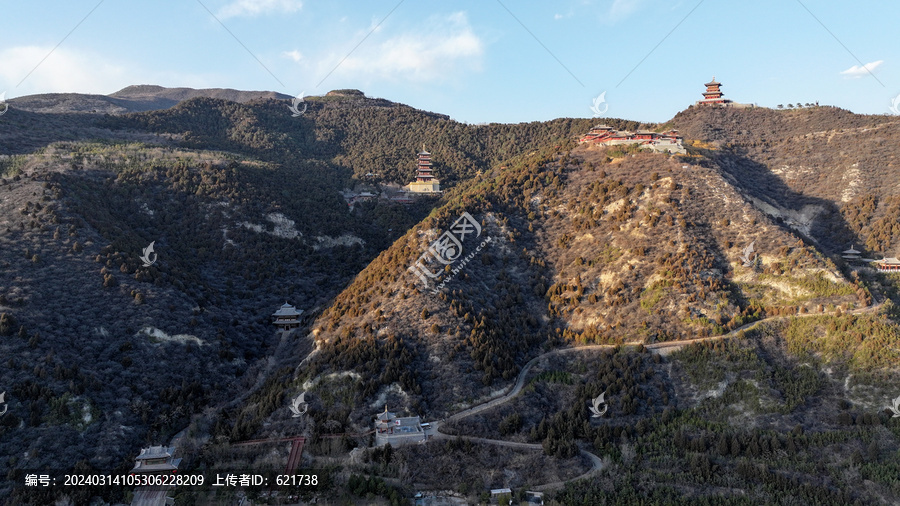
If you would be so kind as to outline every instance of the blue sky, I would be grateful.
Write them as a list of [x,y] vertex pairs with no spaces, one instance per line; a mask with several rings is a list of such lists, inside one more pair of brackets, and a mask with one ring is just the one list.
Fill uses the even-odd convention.
[[350,88],[471,123],[536,121],[564,117],[591,117],[593,100],[605,91],[605,116],[663,122],[695,101],[713,74],[723,84],[727,99],[764,106],[816,101],[861,113],[886,114],[900,91],[900,5],[896,1],[776,0],[562,0],[554,2],[475,0],[428,2],[420,0],[323,1],[309,0],[69,0],[21,2],[1,1],[4,21],[0,37],[0,89],[8,98],[37,93],[59,92],[110,93],[131,84],[271,90],[289,94],[321,95],[332,89]]

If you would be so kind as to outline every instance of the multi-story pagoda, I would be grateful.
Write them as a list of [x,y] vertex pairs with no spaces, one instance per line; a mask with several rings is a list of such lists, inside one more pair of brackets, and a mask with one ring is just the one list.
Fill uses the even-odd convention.
[[707,90],[703,93],[704,99],[697,102],[698,105],[711,105],[726,106],[730,105],[733,101],[723,98],[723,93],[719,88],[723,85],[716,81],[714,76],[712,81],[705,84]]
[[440,193],[440,185],[438,180],[434,178],[431,159],[431,154],[425,150],[423,145],[423,150],[418,153],[418,157],[416,173],[416,181],[410,183],[405,187],[409,192],[416,193]]
[[418,153],[417,172],[417,181],[422,182],[431,182],[434,178],[432,172],[431,154],[425,150],[423,145],[423,151]]

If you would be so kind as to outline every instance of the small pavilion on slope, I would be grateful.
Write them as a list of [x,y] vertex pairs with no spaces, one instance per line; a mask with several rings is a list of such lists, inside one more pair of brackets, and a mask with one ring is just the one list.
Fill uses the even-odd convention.
[[281,330],[285,331],[300,327],[299,318],[303,311],[301,310],[298,311],[295,306],[293,306],[285,302],[272,316],[274,325]]

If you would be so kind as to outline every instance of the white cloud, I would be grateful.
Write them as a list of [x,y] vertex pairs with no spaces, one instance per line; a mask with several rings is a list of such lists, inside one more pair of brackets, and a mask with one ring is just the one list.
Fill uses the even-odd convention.
[[[554,19],[558,20],[575,16],[587,15],[587,13],[598,15],[600,21],[606,24],[612,24],[623,20],[629,17],[640,9],[647,2],[643,0],[579,0],[565,13],[558,13],[554,14]],[[674,10],[681,6],[682,1],[668,1],[667,7]]]
[[885,61],[879,60],[861,66],[855,65],[839,73],[849,78],[860,78],[868,75],[874,72]]
[[282,51],[281,55],[294,61],[295,62],[299,62],[304,58],[301,52],[297,50],[293,50],[291,51]]
[[67,92],[98,93],[98,90],[107,90],[116,83],[126,83],[128,72],[126,66],[106,61],[96,55],[90,55],[59,47],[51,53],[52,47],[21,46],[0,50],[0,61],[4,62],[0,69],[0,80],[9,88],[9,95],[20,96],[34,93]]
[[629,16],[637,10],[643,2],[643,0],[614,0],[607,14],[607,18],[611,21],[617,21],[625,18]]
[[128,62],[124,63],[111,61],[97,54],[60,47],[52,51],[52,46],[19,46],[0,50],[0,91],[6,90],[9,98],[25,95],[43,93],[76,93],[109,94],[132,84],[161,84],[169,82],[184,86],[205,86],[207,81],[196,76],[149,72]]
[[279,13],[292,13],[301,10],[302,6],[302,2],[298,0],[235,0],[220,9],[217,14],[220,19],[224,19],[232,17],[251,16],[257,16],[262,14]]
[[[336,73],[350,75],[355,78],[402,79],[417,81],[433,81],[458,77],[463,71],[480,70],[484,46],[483,41],[471,30],[464,12],[460,12],[444,17],[433,16],[421,24],[428,30],[416,30],[391,37],[373,45],[371,40],[364,44],[338,67]],[[319,65],[324,69],[335,60],[330,60]]]

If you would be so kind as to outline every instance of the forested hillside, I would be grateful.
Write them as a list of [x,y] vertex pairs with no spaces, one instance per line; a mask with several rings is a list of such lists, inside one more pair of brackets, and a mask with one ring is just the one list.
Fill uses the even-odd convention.
[[[269,161],[274,157],[283,163],[312,158],[325,160],[363,180],[406,184],[415,174],[415,153],[424,146],[434,156],[435,174],[446,186],[488,170],[502,161],[549,145],[562,146],[594,125],[587,119],[567,119],[511,125],[502,124],[474,125],[461,124],[443,116],[380,99],[368,99],[357,92],[305,98],[307,109],[301,117],[292,117],[284,100],[264,100],[243,104],[203,98],[187,101],[172,109],[145,114],[108,117],[98,124],[117,130],[130,129],[178,135],[183,146],[223,149],[243,152]],[[621,128],[636,128],[639,123],[613,119],[610,123]]]
[[[835,255],[851,242],[890,248],[900,237],[890,215],[897,188],[881,175],[892,174],[893,154],[879,136],[891,120],[824,108],[793,112],[714,109],[685,111],[671,122],[686,132],[687,156],[643,153],[638,149],[563,146],[525,154],[506,163],[506,168],[467,181],[443,206],[376,258],[311,326],[319,351],[298,370],[293,384],[324,400],[314,419],[351,431],[367,427],[376,405],[437,420],[504,392],[531,358],[541,356],[518,397],[460,423],[443,424],[450,434],[542,444],[543,452],[564,462],[586,449],[609,458],[609,468],[550,497],[560,504],[660,501],[689,496],[701,502],[735,504],[813,502],[832,504],[883,502],[900,490],[890,470],[896,468],[897,424],[884,409],[893,397],[900,358],[896,279]],[[481,225],[478,237],[461,243],[463,261],[429,264],[429,270],[444,272],[426,283],[409,269],[453,227],[468,212]],[[363,467],[369,472],[402,481],[413,479],[407,466],[431,462],[435,470],[465,456],[449,446],[450,460],[416,448]],[[571,354],[585,359],[553,360],[547,350],[598,343],[640,345]],[[855,128],[860,142],[852,153],[828,144],[842,133],[829,123]],[[527,489],[528,479],[510,470],[503,481],[489,473],[483,479],[486,489],[513,484]],[[801,181],[782,168],[800,149],[811,176]],[[858,156],[870,162],[876,183],[851,171],[849,177],[835,160],[854,165]],[[597,422],[586,409],[604,391],[611,412]],[[465,493],[472,485],[448,471],[439,478]],[[699,340],[670,355],[661,351],[668,340]],[[857,190],[870,192],[863,206],[847,195]],[[822,127],[823,144],[801,143]],[[745,137],[752,131],[765,132],[770,141]],[[513,470],[515,458],[492,464]],[[341,396],[326,393],[337,384],[340,377]]]
[[[515,377],[521,365],[541,349],[566,344],[652,342],[720,335],[765,316],[820,312],[838,306],[849,309],[867,306],[872,299],[866,288],[844,276],[830,259],[758,210],[722,177],[723,171],[710,159],[578,147],[562,154],[551,150],[520,158],[496,176],[476,178],[453,199],[373,261],[319,318],[313,331],[323,350],[317,360],[337,370],[354,369],[362,374],[361,400],[398,381],[403,394],[395,403],[411,398],[414,413],[434,408],[439,415],[463,399],[476,400]],[[408,268],[466,211],[482,224],[481,240],[488,236],[492,241],[455,275],[448,273],[426,288]],[[405,350],[405,362],[371,354],[385,339]],[[748,267],[740,260],[743,250],[753,244],[754,263]],[[466,255],[478,243],[462,245]],[[448,283],[433,291],[444,278]]]
[[[311,343],[297,335],[280,339],[269,322],[271,313],[287,300],[304,310],[308,322],[367,264],[431,211],[440,201],[426,198],[405,206],[379,199],[349,208],[339,191],[359,185],[376,190],[381,182],[405,183],[423,141],[435,152],[448,189],[480,170],[489,171],[508,155],[547,145],[565,144],[584,121],[563,120],[550,124],[470,126],[448,121],[445,117],[350,93],[312,100],[304,117],[292,118],[285,99],[240,103],[197,97],[168,110],[120,116],[39,113],[13,108],[3,116],[0,167],[0,331],[6,366],[1,373],[9,409],[2,421],[2,464],[8,468],[41,468],[63,462],[95,469],[127,469],[141,446],[165,443],[200,412],[203,429],[238,440],[255,436],[267,411],[257,412],[254,395],[271,387],[280,370],[310,351]],[[158,261],[147,267],[139,257],[152,241]],[[251,402],[253,416],[243,416],[244,402]],[[378,179],[358,176],[377,170]]]
[[[293,118],[284,97],[223,90],[131,88],[111,98],[177,106],[144,112],[86,113],[98,97],[64,96],[68,113],[35,112],[12,107],[0,121],[0,383],[9,411],[0,418],[0,468],[7,471],[55,467],[127,471],[141,447],[168,443],[182,428],[183,469],[282,464],[278,450],[236,450],[236,441],[305,435],[304,464],[327,468],[332,489],[321,497],[354,502],[379,494],[397,502],[423,482],[477,496],[485,489],[563,481],[586,471],[595,473],[547,496],[548,503],[661,501],[684,494],[705,502],[867,504],[900,494],[896,479],[898,426],[885,411],[900,359],[898,278],[840,258],[839,252],[854,242],[870,258],[900,254],[900,211],[892,119],[821,107],[796,110],[690,108],[662,126],[605,118],[616,129],[679,128],[685,137],[686,156],[576,144],[595,120],[567,119],[512,125],[471,125],[348,89],[305,99],[306,111]],[[534,358],[519,395],[445,427],[449,434],[519,442],[519,448],[461,439],[398,449],[350,450],[368,445],[373,414],[384,409],[437,422],[509,390]],[[404,205],[379,197],[350,206],[342,192],[392,190],[414,178],[415,154],[424,147],[431,152],[444,193]],[[56,499],[129,501],[126,490],[75,490],[30,496],[18,488],[8,500],[42,505]],[[276,333],[270,315],[286,301],[304,310],[297,331]],[[588,405],[606,391],[609,412],[600,418],[589,414]],[[309,410],[295,418],[287,405],[304,391]],[[152,242],[155,256],[150,266],[142,257]],[[12,488],[9,473],[0,494]]]
[[851,242],[877,257],[900,255],[900,203],[897,199],[900,165],[894,147],[900,139],[898,128],[900,122],[895,116],[859,115],[833,107],[813,107],[788,111],[779,111],[761,108],[747,110],[695,108],[680,112],[671,122],[689,138],[705,140],[708,144],[702,152],[717,161],[729,176],[729,181],[746,194],[753,197],[761,210],[798,231],[829,252],[843,251]]

